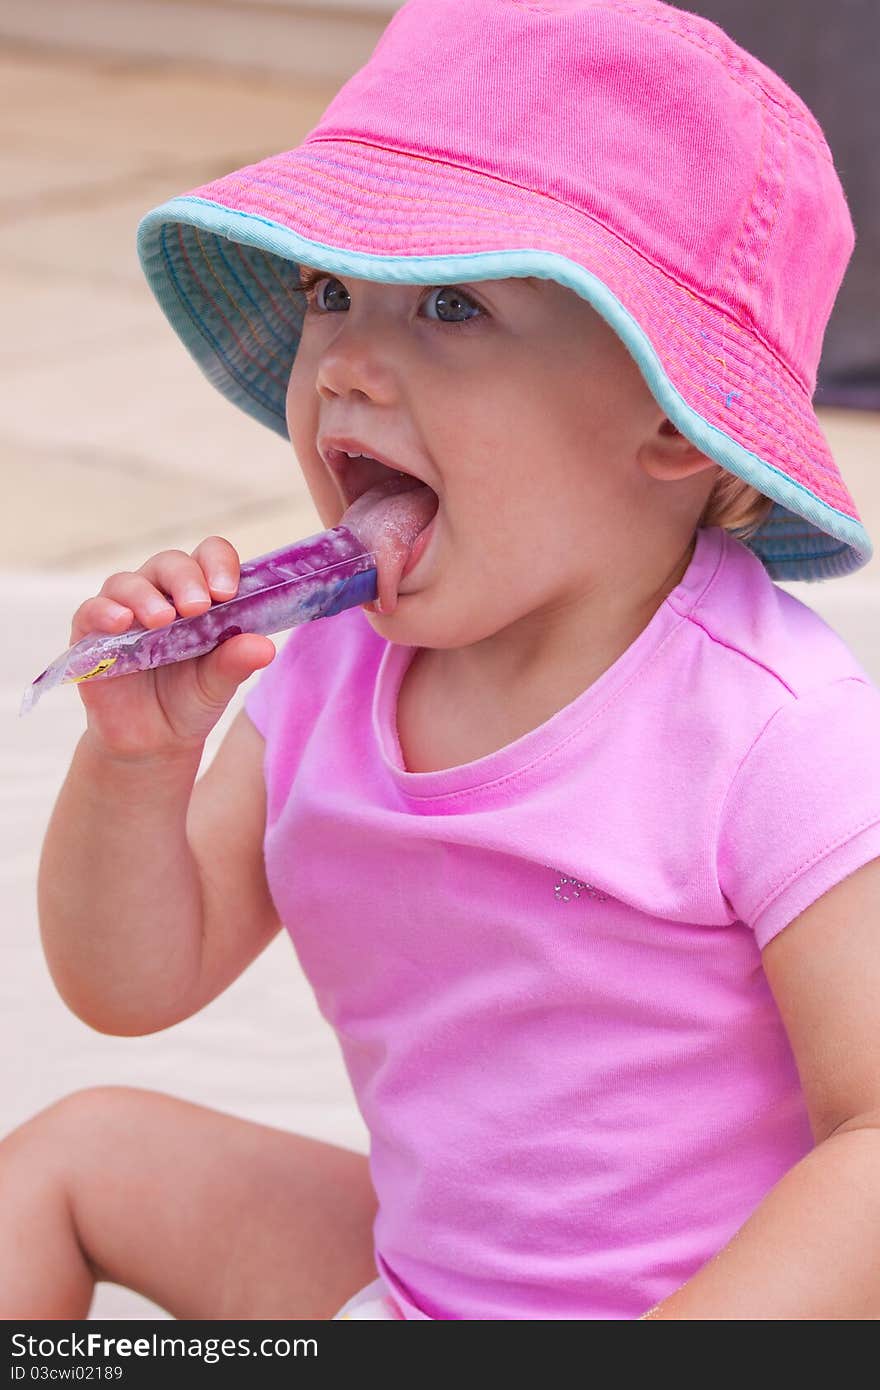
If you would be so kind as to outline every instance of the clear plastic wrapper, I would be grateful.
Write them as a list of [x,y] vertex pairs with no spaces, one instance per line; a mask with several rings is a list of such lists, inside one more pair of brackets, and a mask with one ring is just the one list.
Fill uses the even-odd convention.
[[136,623],[120,634],[89,633],[52,662],[24,693],[19,715],[28,713],[46,691],[57,685],[110,678],[201,656],[240,632],[267,635],[373,601],[377,596],[377,555],[347,526],[341,525],[241,564],[238,592],[229,600],[214,603],[202,614],[178,618],[159,629],[146,629]]

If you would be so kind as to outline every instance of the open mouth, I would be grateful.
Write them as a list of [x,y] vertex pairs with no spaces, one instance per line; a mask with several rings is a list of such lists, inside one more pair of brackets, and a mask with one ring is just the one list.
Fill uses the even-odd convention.
[[433,489],[416,476],[378,459],[363,455],[349,457],[347,451],[330,447],[324,451],[324,457],[340,488],[346,508],[339,525],[353,531],[376,555],[377,589],[382,614],[390,614],[396,609],[401,578],[414,566],[425,545],[420,539],[432,522],[439,508],[439,497]]
[[346,509],[377,484],[390,484],[390,479],[397,479],[401,482],[398,490],[403,491],[416,486],[429,486],[420,479],[397,466],[363,454],[353,457],[342,449],[330,448],[325,451],[326,462],[341,492]]

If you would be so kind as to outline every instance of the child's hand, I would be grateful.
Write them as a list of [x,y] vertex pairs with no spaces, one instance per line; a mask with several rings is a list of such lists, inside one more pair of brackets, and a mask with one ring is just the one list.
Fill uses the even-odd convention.
[[[132,760],[199,751],[242,681],[274,659],[275,647],[268,637],[256,634],[241,634],[226,641],[207,655],[109,679],[77,684],[87,714],[88,728],[100,748],[111,756]],[[82,602],[72,620],[70,646],[90,632],[122,634],[135,622],[153,630],[171,623],[178,615],[188,617],[207,611],[212,601],[228,600],[237,593],[240,574],[239,556],[231,543],[215,535],[201,542],[191,556],[180,550],[164,550],[146,561],[137,572],[119,572],[106,579],[99,595]]]

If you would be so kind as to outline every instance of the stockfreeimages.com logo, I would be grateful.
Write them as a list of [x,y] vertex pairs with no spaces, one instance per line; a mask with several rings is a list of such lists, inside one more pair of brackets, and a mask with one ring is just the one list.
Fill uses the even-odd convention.
[[[97,1331],[83,1335],[74,1333],[56,1338],[40,1337],[15,1332],[11,1338],[13,1357],[38,1359],[58,1357],[108,1361],[130,1358],[190,1358],[213,1364],[224,1358],[249,1357],[283,1358],[301,1355],[318,1355],[317,1339],[263,1338],[253,1347],[249,1338],[170,1338],[153,1333],[148,1337],[130,1338],[105,1336]],[[25,1365],[12,1365],[12,1379],[23,1379],[27,1373]]]

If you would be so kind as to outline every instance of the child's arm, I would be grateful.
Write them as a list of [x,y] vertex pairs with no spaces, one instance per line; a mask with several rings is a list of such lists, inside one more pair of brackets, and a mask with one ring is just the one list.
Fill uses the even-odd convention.
[[56,987],[72,1011],[96,1030],[117,1035],[140,1035],[162,1029],[191,1016],[224,990],[266,946],[281,926],[266,881],[262,846],[265,823],[265,790],[262,771],[263,739],[242,710],[232,723],[210,767],[193,786],[199,762],[134,766],[110,763],[82,737],[53,813],[42,854],[38,887],[41,933],[45,955]]
[[875,859],[837,884],[766,944],[762,956],[765,972],[791,1041],[817,1146],[776,1184],[730,1243],[682,1287],[642,1317],[652,1319],[707,1320],[872,1320],[880,1318],[880,933],[880,859]]
[[[243,711],[233,723],[209,771],[196,783],[204,742],[242,681],[275,654],[266,637],[242,634],[201,657],[176,665],[77,687],[88,714],[88,728],[79,743],[47,828],[39,867],[38,898],[41,937],[49,969],[62,998],[79,1017],[99,1031],[130,1036],[156,1031],[188,1017],[239,973],[279,927],[265,881],[262,856],[265,804],[262,777],[263,740]],[[136,572],[116,575],[74,615],[71,642],[87,631],[122,631],[135,619],[152,627],[172,621],[176,611],[208,607],[211,598],[238,586],[238,557],[232,545],[214,536],[189,556],[179,551],[161,552]],[[161,612],[150,607],[167,595],[172,599]]]

